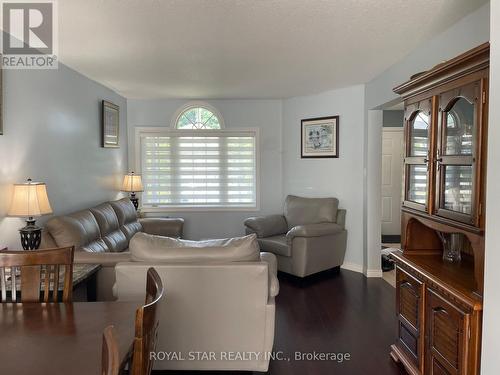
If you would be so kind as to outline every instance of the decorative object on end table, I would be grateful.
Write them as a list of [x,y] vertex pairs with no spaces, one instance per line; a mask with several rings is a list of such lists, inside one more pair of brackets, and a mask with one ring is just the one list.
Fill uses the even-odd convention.
[[107,148],[119,148],[119,106],[105,100],[102,100],[102,147]]
[[301,158],[339,158],[339,146],[338,142],[339,128],[339,116],[332,116],[328,117],[305,119],[301,121]]
[[141,176],[134,173],[135,172],[131,172],[123,177],[124,178],[121,190],[125,192],[130,192],[130,199],[137,211],[139,207],[139,201],[136,196],[136,192],[143,192],[143,186]]
[[15,184],[11,206],[7,215],[14,217],[25,217],[27,225],[20,230],[22,246],[24,250],[34,250],[38,249],[40,245],[42,229],[36,225],[35,217],[53,213],[47,194],[46,186],[44,183],[34,182],[29,178],[25,184]]

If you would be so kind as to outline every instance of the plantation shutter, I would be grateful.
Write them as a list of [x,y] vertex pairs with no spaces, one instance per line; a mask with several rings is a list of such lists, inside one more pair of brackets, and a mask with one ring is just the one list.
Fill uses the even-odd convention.
[[256,131],[196,130],[172,130],[159,133],[143,133],[140,140],[141,156],[141,170],[144,187],[142,198],[143,207],[256,207]]

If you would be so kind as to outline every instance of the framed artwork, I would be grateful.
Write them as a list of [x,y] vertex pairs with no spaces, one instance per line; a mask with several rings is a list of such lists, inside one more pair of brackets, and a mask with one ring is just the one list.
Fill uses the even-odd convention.
[[102,102],[102,147],[109,148],[119,148],[119,106],[116,105],[108,101],[104,100]]
[[339,146],[338,142],[339,128],[339,116],[332,116],[328,117],[305,119],[301,121],[301,158],[339,158]]

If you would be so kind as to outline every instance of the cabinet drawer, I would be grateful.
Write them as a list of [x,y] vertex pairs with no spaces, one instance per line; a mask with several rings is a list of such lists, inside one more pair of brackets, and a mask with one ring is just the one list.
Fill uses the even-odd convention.
[[420,311],[422,306],[423,287],[423,283],[418,280],[400,268],[398,266],[397,271],[397,307],[399,316],[414,330],[418,332],[421,320],[421,315]]
[[423,361],[421,360],[422,356],[423,340],[421,333],[421,328],[423,312],[423,303],[422,299],[424,295],[424,284],[406,272],[402,269],[398,267],[396,272],[397,280],[396,290],[397,296],[398,332],[398,347],[406,353],[408,358],[416,367],[421,369]]
[[427,339],[427,347],[428,362],[430,365],[430,374],[466,374],[465,365],[468,349],[468,336],[470,320],[470,315],[447,301],[435,291],[431,289],[427,289]]

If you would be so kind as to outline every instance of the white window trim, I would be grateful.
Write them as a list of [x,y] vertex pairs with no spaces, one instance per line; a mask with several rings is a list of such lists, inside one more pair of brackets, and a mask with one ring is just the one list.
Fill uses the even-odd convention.
[[[243,132],[247,132],[252,133],[255,137],[255,155],[256,169],[255,171],[256,177],[255,181],[256,185],[256,205],[253,207],[233,207],[215,206],[205,207],[201,206],[197,207],[172,206],[166,207],[142,207],[140,212],[147,213],[161,213],[184,212],[212,212],[221,211],[244,212],[253,212],[260,211],[260,203],[261,199],[260,194],[260,132],[260,128],[236,128],[231,130],[225,129],[198,129],[194,131],[201,136],[206,135],[213,135],[222,134],[227,135],[233,133],[239,135]],[[135,127],[134,142],[135,166],[136,173],[142,174],[141,155],[141,134],[186,134],[193,135],[193,129],[174,129],[167,127]]]
[[[177,124],[182,114],[186,111],[190,109],[195,108],[202,107],[210,111],[218,118],[220,126],[220,130],[225,129],[225,126],[223,118],[220,112],[214,107],[208,103],[203,101],[190,101],[179,108],[174,114],[171,121],[170,127],[173,129],[177,129]],[[215,128],[210,130],[216,130]]]

